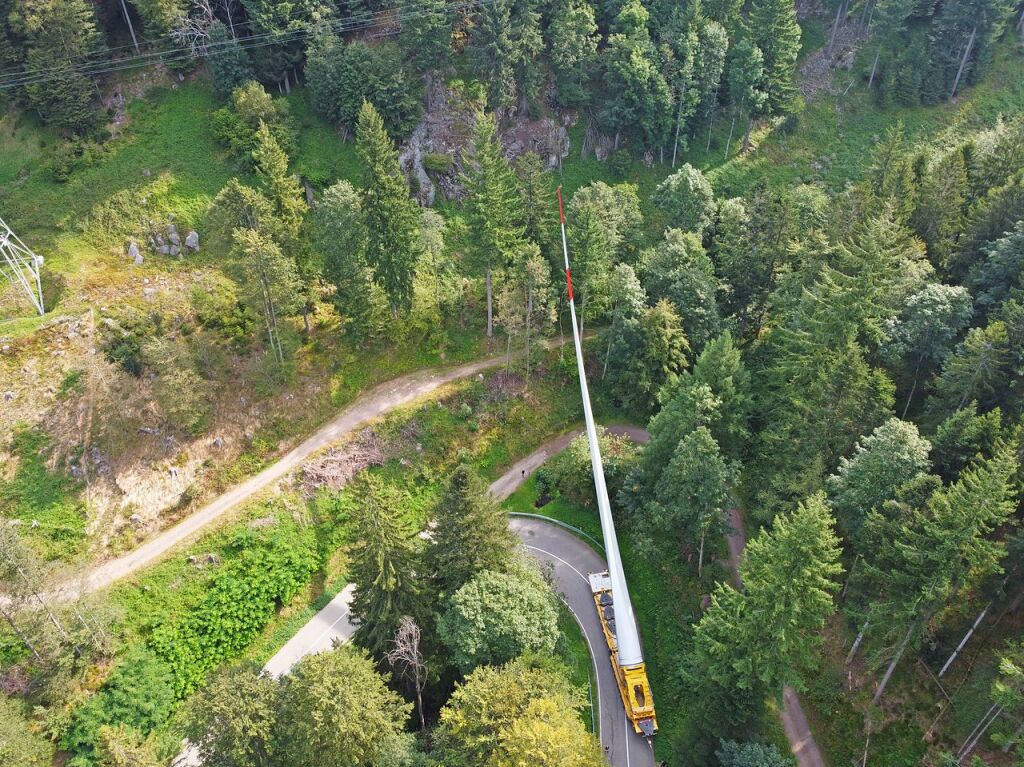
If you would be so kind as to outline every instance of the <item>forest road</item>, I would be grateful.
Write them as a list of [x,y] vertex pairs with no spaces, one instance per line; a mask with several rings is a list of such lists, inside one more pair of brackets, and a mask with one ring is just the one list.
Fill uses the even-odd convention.
[[79,593],[90,593],[106,587],[160,558],[170,550],[195,535],[206,526],[295,470],[314,453],[337,442],[379,416],[432,392],[446,384],[478,374],[502,365],[506,358],[501,355],[449,368],[432,368],[415,372],[378,385],[361,395],[340,413],[267,468],[224,493],[194,513],[150,539],[128,553],[94,568],[83,577],[58,586],[52,594],[58,598],[72,598]]

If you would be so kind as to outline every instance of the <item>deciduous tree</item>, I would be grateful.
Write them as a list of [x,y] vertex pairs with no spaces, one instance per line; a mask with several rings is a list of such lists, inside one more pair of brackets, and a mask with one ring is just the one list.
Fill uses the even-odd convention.
[[215,674],[200,694],[193,696],[189,701],[186,718],[186,736],[199,753],[203,763],[221,765],[225,767],[270,767],[274,754],[273,730],[277,719],[280,690],[278,682],[262,672],[257,665],[250,663],[222,670]]
[[445,611],[438,620],[438,634],[451,654],[453,662],[464,674],[481,665],[501,665],[529,652],[549,654],[554,650],[559,635],[557,610],[554,594],[532,564],[523,561],[510,573],[480,572],[451,596]]
[[403,731],[412,707],[386,685],[386,679],[376,672],[373,662],[365,652],[348,645],[301,659],[284,680],[276,730],[277,752],[284,763],[294,767],[372,767],[404,751],[407,759],[412,749],[410,739]]

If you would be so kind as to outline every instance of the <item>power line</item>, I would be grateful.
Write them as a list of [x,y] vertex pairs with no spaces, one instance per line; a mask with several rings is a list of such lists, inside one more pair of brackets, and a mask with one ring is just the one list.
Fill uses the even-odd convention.
[[[97,76],[161,63],[166,64],[183,63],[193,58],[193,53],[184,47],[150,52],[131,57],[93,62],[70,67],[70,72],[65,68],[41,70],[28,70],[0,75],[0,90],[55,81],[67,78],[71,74]],[[338,33],[356,32],[393,22],[399,24],[414,21],[427,16],[429,12],[402,13],[382,19],[367,16],[324,22],[285,32],[270,32],[204,45],[203,57],[215,56],[236,44],[244,51],[275,45],[284,45],[310,37],[325,28]],[[497,0],[466,0],[451,5],[453,11],[468,9],[476,6],[493,4]],[[378,32],[375,37],[393,36],[398,31]]]

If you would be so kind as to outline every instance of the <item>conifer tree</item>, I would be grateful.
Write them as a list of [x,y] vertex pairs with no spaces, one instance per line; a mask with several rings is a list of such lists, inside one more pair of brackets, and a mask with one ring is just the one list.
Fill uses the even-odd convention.
[[363,167],[363,177],[361,190],[363,218],[366,236],[366,259],[373,271],[375,281],[386,294],[394,317],[411,309],[414,272],[419,255],[420,241],[418,233],[419,218],[415,202],[410,199],[408,183],[399,165],[397,151],[384,126],[381,116],[369,102],[365,102],[360,110],[357,128],[357,152]]
[[226,26],[219,21],[214,21],[209,28],[210,53],[206,56],[206,62],[215,91],[220,98],[225,100],[229,98],[235,88],[253,79],[252,69],[246,52],[231,34]]
[[253,152],[253,158],[256,174],[262,185],[264,193],[273,204],[278,230],[275,235],[282,244],[294,244],[298,238],[306,205],[301,188],[296,177],[288,172],[289,158],[265,123],[261,121],[256,133],[256,146]]
[[720,733],[751,718],[764,692],[780,698],[784,686],[803,687],[802,678],[813,668],[824,622],[835,610],[832,597],[842,568],[839,562],[839,542],[832,530],[833,521],[823,496],[816,495],[799,504],[794,512],[777,517],[773,527],[750,541],[740,565],[740,577],[745,590],[741,592],[726,584],[718,584],[710,607],[695,628],[693,652],[684,662],[684,675],[694,701],[701,701],[710,730]]
[[698,543],[698,578],[702,573],[706,537],[721,535],[728,530],[726,510],[730,502],[728,485],[733,479],[734,472],[722,456],[718,446],[707,427],[702,426],[682,437],[673,454],[672,459],[659,478],[655,491],[655,499],[648,507],[645,525],[650,541],[671,541],[677,545]]
[[487,484],[469,464],[460,464],[451,475],[444,493],[435,511],[436,526],[433,532],[433,540],[427,555],[429,569],[439,592],[443,595],[451,595],[481,571],[506,572],[511,565],[519,542],[508,526],[507,515],[489,494]]
[[517,92],[515,63],[517,58],[516,43],[513,37],[512,22],[512,11],[515,0],[497,0],[481,5],[475,16],[471,52],[482,81],[487,82],[488,94],[488,104],[492,110],[507,110],[514,106]]
[[467,244],[471,260],[478,269],[484,272],[487,296],[487,339],[493,338],[493,273],[506,267],[520,248],[524,233],[520,212],[520,200],[515,176],[506,158],[498,136],[494,116],[479,111],[475,121],[472,153],[467,162],[467,170],[463,179],[466,189]]
[[445,65],[451,57],[453,18],[452,10],[447,0],[401,0],[399,5],[402,24],[403,48],[411,53],[411,59],[417,71],[422,72],[439,68]]
[[554,13],[547,30],[550,44],[550,53],[557,84],[559,103],[569,107],[579,107],[587,104],[591,101],[590,81],[597,58],[599,36],[593,5],[585,0],[563,0]]
[[30,72],[49,74],[45,81],[25,85],[25,93],[29,103],[45,121],[60,129],[74,133],[82,133],[94,125],[97,118],[91,104],[97,89],[93,82],[74,65],[94,58],[104,51],[101,34],[97,28],[94,8],[84,0],[33,0],[14,5],[4,23],[25,40],[25,65]]
[[764,57],[765,89],[767,96],[767,108],[772,114],[786,113],[793,109],[796,96],[796,88],[794,83],[796,62],[800,49],[800,28],[797,22],[795,6],[792,0],[752,0],[749,11],[749,27],[753,41],[761,51]]
[[294,259],[285,255],[271,237],[262,230],[254,228],[240,228],[235,231],[233,253],[239,264],[246,290],[246,302],[255,313],[262,318],[267,334],[268,343],[279,364],[283,364],[285,358],[281,324],[283,319],[292,314],[300,307],[302,282]]
[[727,81],[730,104],[732,108],[732,121],[724,155],[727,160],[737,117],[746,114],[748,122],[741,152],[749,147],[749,137],[754,119],[763,110],[767,95],[764,90],[764,58],[761,50],[748,39],[740,39],[730,51]]
[[1011,353],[1010,340],[1006,324],[1000,320],[983,327],[973,328],[948,359],[934,385],[935,390],[932,401],[927,406],[934,411],[946,413],[961,409],[971,400],[975,400],[986,410],[999,404],[1004,397],[1009,380]]
[[657,52],[648,31],[649,15],[640,0],[626,0],[616,17],[604,56],[607,97],[601,119],[616,135],[615,148],[618,148],[620,135],[624,134],[636,140],[640,149],[653,149],[665,146],[672,120],[672,102],[671,91],[659,66]]
[[555,197],[548,179],[545,175],[541,157],[535,152],[530,151],[521,155],[515,162],[515,171],[518,181],[525,236],[539,247],[542,253],[550,252],[555,243],[559,226]]
[[992,538],[994,532],[1008,521],[1015,509],[1015,476],[1018,466],[1014,445],[1002,443],[991,458],[978,463],[955,483],[934,493],[924,509],[911,509],[908,515],[892,519],[873,512],[869,517],[866,533],[871,539],[870,556],[866,553],[862,575],[880,597],[869,605],[867,623],[880,638],[883,657],[892,658],[874,694],[875,704],[881,699],[891,675],[911,643],[915,641],[941,606],[973,581],[1000,571],[1000,561],[1005,552],[1005,544]]
[[355,589],[349,613],[358,627],[352,639],[376,658],[383,658],[404,616],[416,616],[421,612],[416,571],[417,556],[414,547],[414,534],[401,517],[406,499],[398,492],[368,474],[351,488],[359,500],[360,508],[356,516],[356,542],[352,553],[351,576]]
[[313,231],[316,247],[323,259],[323,273],[326,280],[336,288],[331,300],[340,315],[346,320],[345,329],[358,341],[364,340],[369,332],[374,304],[373,297],[372,271],[366,263],[366,235],[362,218],[362,206],[359,194],[348,181],[339,181],[325,191],[315,210]]

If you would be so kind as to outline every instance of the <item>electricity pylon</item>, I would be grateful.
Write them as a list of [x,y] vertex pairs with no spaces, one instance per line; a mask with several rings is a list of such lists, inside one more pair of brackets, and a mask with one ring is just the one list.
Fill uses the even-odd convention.
[[25,293],[39,314],[46,314],[41,284],[41,270],[44,260],[25,245],[2,219],[0,219],[0,274]]

